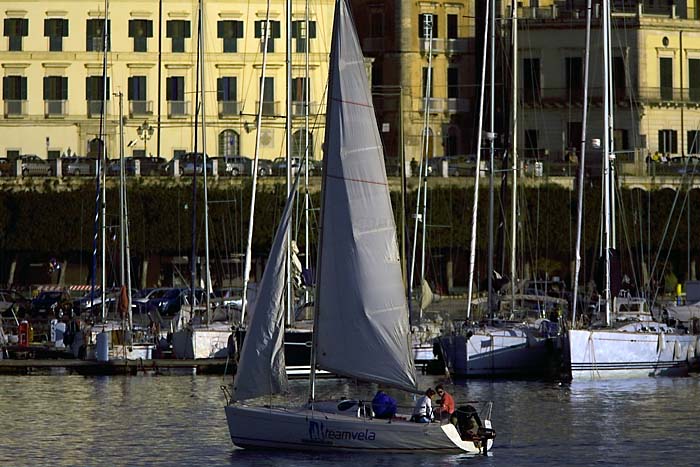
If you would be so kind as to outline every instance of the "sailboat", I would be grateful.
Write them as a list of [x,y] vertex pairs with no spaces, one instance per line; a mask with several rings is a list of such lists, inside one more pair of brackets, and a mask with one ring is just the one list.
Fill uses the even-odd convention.
[[315,374],[318,369],[410,392],[417,392],[415,370],[411,356],[409,320],[393,217],[379,134],[375,118],[362,52],[346,0],[336,0],[330,63],[320,229],[309,396],[308,404],[293,408],[256,404],[254,398],[285,392],[287,384],[283,349],[284,321],[284,256],[286,252],[293,193],[289,195],[280,226],[276,233],[242,350],[232,394],[227,393],[226,416],[232,442],[242,448],[271,448],[328,451],[352,451],[391,452],[424,451],[481,453],[491,448],[494,436],[488,414],[482,412],[483,430],[473,439],[450,423],[414,423],[402,417],[389,420],[373,418],[368,407],[358,401],[324,402],[315,399]]
[[[614,296],[611,285],[611,258],[614,248],[614,191],[613,99],[611,88],[612,79],[610,27],[611,16],[610,1],[604,1],[602,16],[603,44],[604,123],[603,154],[603,254],[605,267],[605,283],[599,309],[605,310],[602,320],[589,329],[572,329],[567,332],[565,345],[564,364],[572,380],[585,380],[630,377],[661,376],[682,376],[688,374],[689,362],[694,359],[696,338],[654,320],[645,301],[631,297]],[[580,190],[579,195],[579,215],[577,233],[576,266],[574,282],[576,288],[580,266],[582,206],[582,194]],[[584,130],[582,145],[582,154],[579,178],[579,190],[583,189],[585,134]],[[576,312],[577,288],[574,292],[573,322],[576,326]],[[591,4],[588,0],[587,34],[589,38]]]

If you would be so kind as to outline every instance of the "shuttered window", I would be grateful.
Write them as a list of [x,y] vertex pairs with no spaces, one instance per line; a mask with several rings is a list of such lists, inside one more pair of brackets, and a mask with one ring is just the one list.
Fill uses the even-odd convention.
[[[429,14],[420,14],[418,18],[418,38],[426,38],[425,30],[426,22],[426,18]],[[432,37],[435,38],[439,37],[438,34],[438,16],[433,14],[432,17]]]
[[149,37],[153,37],[153,22],[150,20],[136,19],[134,20],[129,20],[128,27],[128,36],[134,39],[134,52],[147,52],[147,40]]
[[673,100],[673,59],[668,57],[659,57],[660,79],[660,96],[662,100]]
[[[281,37],[280,28],[280,21],[269,21],[270,34],[267,43],[268,43],[267,52],[274,52],[274,39]],[[261,44],[264,37],[263,31],[264,32],[266,25],[266,21],[260,20],[254,22],[255,33],[255,37],[261,39]]]
[[171,38],[172,42],[172,52],[178,53],[185,52],[184,42],[185,38],[190,38],[191,34],[190,21],[186,20],[170,20],[166,22],[166,37]]
[[223,77],[217,79],[217,100],[226,102],[237,101],[237,77]]
[[[101,101],[103,98],[103,76],[87,76],[86,79],[86,101]],[[111,92],[110,91],[110,79],[111,78],[107,77],[107,86],[106,99],[109,100]]]
[[146,86],[147,81],[145,76],[133,76],[128,78],[128,100],[133,101],[144,101],[147,99]]
[[43,96],[44,100],[68,100],[68,78],[60,76],[48,76],[43,79],[44,90],[43,88]]
[[[86,51],[93,51],[98,52],[103,50],[103,40],[104,19],[88,19],[86,22]],[[111,20],[107,20],[107,50],[110,51],[111,35]]]
[[223,39],[223,53],[233,53],[237,52],[237,45],[238,39],[244,37],[244,26],[242,21],[227,20],[223,20],[217,22],[217,37]]
[[68,36],[68,19],[53,18],[55,19],[44,19],[44,36],[49,38],[49,51],[62,51],[62,46],[63,38]]
[[22,38],[28,36],[28,19],[24,18],[4,18],[4,36],[9,37],[9,42],[8,51],[22,51]]
[[3,100],[27,100],[27,78],[23,76],[7,76],[3,78]]

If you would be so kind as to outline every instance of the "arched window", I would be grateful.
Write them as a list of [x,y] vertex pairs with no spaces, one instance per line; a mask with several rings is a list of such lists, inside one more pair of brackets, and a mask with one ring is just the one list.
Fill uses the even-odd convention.
[[[307,143],[305,139],[303,130],[298,130],[293,133],[292,140],[292,157],[304,157]],[[310,131],[308,134],[308,139],[309,155],[310,159],[313,159],[313,136]]]
[[230,129],[226,129],[219,134],[218,147],[218,155],[224,157],[240,156],[240,138],[238,133],[234,130]]
[[103,143],[100,138],[96,137],[88,141],[88,157],[96,158],[101,157],[102,153],[102,149]]
[[452,156],[457,155],[458,151],[458,147],[459,129],[454,126],[450,126],[447,131],[444,143],[444,152],[446,156]]

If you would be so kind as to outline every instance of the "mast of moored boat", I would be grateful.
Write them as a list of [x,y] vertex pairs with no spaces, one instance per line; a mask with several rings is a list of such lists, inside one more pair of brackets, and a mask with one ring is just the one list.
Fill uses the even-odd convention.
[[[285,55],[286,69],[286,76],[285,80],[286,86],[285,127],[286,169],[287,196],[289,196],[292,186],[292,139],[291,135],[292,131],[292,85],[291,87],[292,62],[291,52],[292,42],[291,32],[292,26],[292,5],[291,0],[286,0],[285,4],[286,18],[285,17],[286,41]],[[292,229],[287,230],[286,289],[286,325],[291,325],[294,319],[292,311],[293,306],[292,287],[292,262],[291,258],[292,254]]]
[[101,318],[103,323],[106,318],[106,229],[106,165],[107,161],[106,142],[106,104],[108,96],[107,83],[107,54],[109,46],[108,22],[109,10],[109,0],[105,0],[105,7],[103,45],[103,58],[102,81],[103,92],[101,108],[100,134],[101,152],[100,157],[101,161],[99,175],[101,186],[101,194],[100,207],[101,211],[100,228],[102,233],[101,244]]
[[476,258],[476,243],[479,188],[481,159],[484,103],[485,97],[485,81],[487,54],[487,49],[486,45],[488,41],[489,29],[488,13],[490,0],[486,0],[486,7],[485,5],[486,17],[483,41],[484,45],[483,49],[480,94],[478,125],[477,133],[478,135],[477,141],[476,164],[474,190],[472,216],[470,254],[468,291],[467,300],[467,321],[471,319],[472,296],[474,281],[474,273]]
[[490,118],[490,132],[488,133],[489,147],[489,206],[488,229],[488,268],[487,272],[488,308],[488,313],[489,319],[493,319],[493,283],[494,261],[494,211],[495,207],[494,182],[495,142],[495,44],[496,37],[495,30],[495,13],[496,15],[495,1],[491,1],[491,11],[490,24],[491,22],[490,34],[491,38],[490,49],[490,110],[489,114]]
[[584,66],[583,107],[582,124],[581,151],[581,156],[579,160],[578,187],[578,204],[577,227],[575,258],[575,267],[573,285],[572,326],[576,328],[576,320],[578,296],[578,283],[581,265],[581,252],[582,230],[583,208],[583,192],[585,168],[586,143],[587,133],[588,93],[589,68],[590,50],[591,18],[591,0],[587,0],[586,27],[585,61]]
[[610,110],[611,106],[610,85],[610,9],[609,0],[603,0],[603,58],[604,62],[603,71],[604,102],[603,155],[603,179],[604,201],[604,220],[603,224],[604,244],[605,281],[604,292],[606,324],[611,324],[611,265],[610,256],[612,248],[611,239],[611,193],[612,189],[611,180],[611,130],[613,125]]
[[512,107],[511,156],[513,160],[512,168],[511,223],[511,253],[510,258],[511,262],[510,266],[511,278],[511,310],[515,312],[516,274],[516,255],[517,233],[517,221],[518,217],[517,208],[517,183],[518,177],[517,144],[518,129],[517,125],[518,111],[518,32],[517,14],[518,4],[517,0],[512,0],[511,7],[512,22],[511,23],[512,45],[512,71]]

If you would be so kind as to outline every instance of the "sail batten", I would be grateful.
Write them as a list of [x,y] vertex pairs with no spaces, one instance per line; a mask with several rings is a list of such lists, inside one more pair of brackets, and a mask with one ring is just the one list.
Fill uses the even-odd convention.
[[374,112],[364,59],[346,1],[339,0],[336,5],[331,53],[328,105],[326,115],[326,131],[320,250],[319,254],[317,314],[315,322],[315,349],[317,366],[336,374],[379,383],[411,391],[416,391],[416,379],[410,344],[410,329],[394,220],[384,164],[383,150]]

